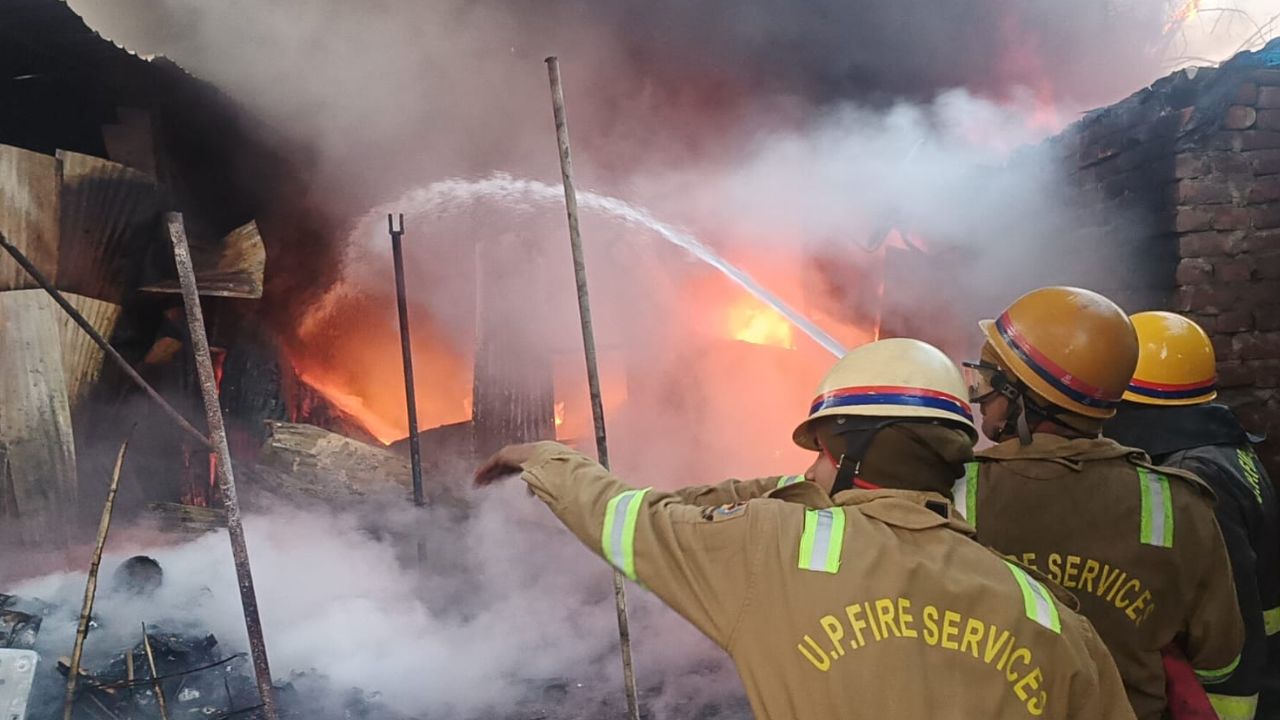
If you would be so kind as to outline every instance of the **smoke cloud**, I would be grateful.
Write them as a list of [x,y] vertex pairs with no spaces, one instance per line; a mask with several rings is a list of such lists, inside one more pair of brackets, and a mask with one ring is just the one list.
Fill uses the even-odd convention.
[[[532,704],[545,703],[560,717],[600,717],[623,706],[610,568],[583,548],[516,479],[508,485],[475,493],[475,513],[465,518],[434,509],[422,514],[374,501],[343,511],[283,509],[246,518],[258,596],[274,675],[287,680],[294,673],[320,673],[338,690],[356,686],[400,713],[446,718],[517,717]],[[165,571],[164,584],[154,599],[142,602],[112,591],[108,580],[116,565],[133,551],[126,540],[115,542],[103,566],[103,581],[84,661],[90,669],[138,642],[140,621],[162,632],[214,633],[224,654],[247,651],[236,581],[225,534],[216,532],[177,546],[136,548],[158,559]],[[633,586],[630,598],[639,676],[646,703],[660,717],[686,717],[707,705],[742,706],[741,688],[726,658],[710,642],[643,591]],[[71,648],[84,582],[82,572],[43,577],[6,590],[54,604],[58,610],[44,621],[38,642],[45,658],[64,656]],[[567,698],[561,703],[544,700],[544,687],[559,686]],[[413,549],[420,540],[427,550],[421,572]]]
[[141,53],[167,55],[283,130],[319,149],[327,187],[366,206],[374,204],[365,192],[388,193],[399,183],[500,168],[520,173],[554,170],[543,56],[557,53],[563,60],[583,170],[600,177],[623,178],[638,168],[678,164],[692,155],[733,154],[755,129],[805,117],[815,108],[850,99],[882,105],[905,99],[925,101],[952,87],[1002,101],[1024,88],[1059,103],[1067,113],[1117,98],[1147,83],[1159,71],[1159,46],[1168,6],[1164,0],[1056,2],[819,0],[800,7],[779,0],[656,2],[553,0],[535,3],[385,0],[370,3],[308,2],[257,3],[246,0],[211,4],[188,0],[74,0],[71,5],[105,35]]

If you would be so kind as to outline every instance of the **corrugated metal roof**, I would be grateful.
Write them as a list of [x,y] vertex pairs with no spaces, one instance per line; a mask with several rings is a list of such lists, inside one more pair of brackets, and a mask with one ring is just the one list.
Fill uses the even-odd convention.
[[59,151],[62,168],[61,201],[61,236],[57,283],[60,289],[97,299],[120,303],[125,293],[139,280],[147,248],[153,243],[156,218],[159,211],[160,194],[153,178],[109,160],[76,153]]

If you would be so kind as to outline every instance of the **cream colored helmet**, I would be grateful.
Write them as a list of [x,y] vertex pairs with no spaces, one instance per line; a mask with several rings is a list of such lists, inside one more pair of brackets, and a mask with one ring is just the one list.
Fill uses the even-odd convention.
[[793,439],[801,448],[819,450],[813,426],[815,421],[823,417],[850,416],[889,418],[913,418],[948,421],[962,427],[975,443],[978,435],[967,398],[967,386],[959,369],[942,351],[920,340],[901,338],[894,338],[873,342],[856,348],[841,358],[823,379],[811,404],[808,417],[794,430]]

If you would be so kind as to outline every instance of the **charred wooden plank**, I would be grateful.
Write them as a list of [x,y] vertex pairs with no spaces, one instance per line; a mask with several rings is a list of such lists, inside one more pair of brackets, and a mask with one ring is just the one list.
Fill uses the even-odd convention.
[[220,509],[173,503],[150,503],[147,507],[154,517],[158,519],[163,530],[200,533],[226,528],[226,512]]
[[[199,295],[250,299],[262,298],[266,258],[265,246],[255,221],[251,221],[222,238],[220,242],[211,245],[193,244],[191,248]],[[142,290],[163,293],[179,293],[178,279],[174,277],[147,284]]]
[[259,477],[274,486],[268,489],[327,500],[384,493],[407,493],[411,484],[411,473],[408,459],[386,448],[372,446],[314,426],[294,423],[268,422],[268,438],[259,453],[258,464],[272,472]]
[[0,440],[6,447],[6,476],[0,479],[8,487],[0,493],[13,499],[11,514],[26,540],[37,542],[53,541],[66,526],[62,521],[76,502],[77,487],[74,445],[60,337],[61,311],[43,290],[18,290],[0,293]]
[[[52,280],[56,276],[59,259],[59,163],[55,157],[0,144],[0,230],[39,268]],[[0,291],[34,288],[39,287],[20,266],[10,260],[0,261]]]

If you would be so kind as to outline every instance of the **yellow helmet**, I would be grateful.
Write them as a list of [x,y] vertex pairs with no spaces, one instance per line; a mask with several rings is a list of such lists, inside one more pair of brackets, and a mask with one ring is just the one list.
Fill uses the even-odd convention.
[[996,320],[984,320],[978,323],[1006,369],[1028,388],[1054,405],[1076,414],[1093,418],[1109,418],[1114,414],[1136,366],[1138,357],[1138,343],[1133,327],[1123,311],[1110,300],[1090,290],[1057,286],[1034,290],[1017,299]]
[[966,396],[966,385],[959,369],[942,351],[922,341],[904,338],[893,338],[865,344],[851,351],[839,360],[823,379],[811,404],[808,417],[793,432],[793,442],[807,450],[820,450],[812,425],[819,418],[835,416],[893,417],[948,421],[959,425],[976,442],[977,432]]
[[1124,400],[1140,404],[1173,406],[1198,404],[1211,401],[1216,397],[1216,363],[1214,350],[1207,334],[1198,324],[1178,314],[1159,311],[1137,313],[1130,318],[1138,337],[1139,353],[1137,367],[1124,395]]

